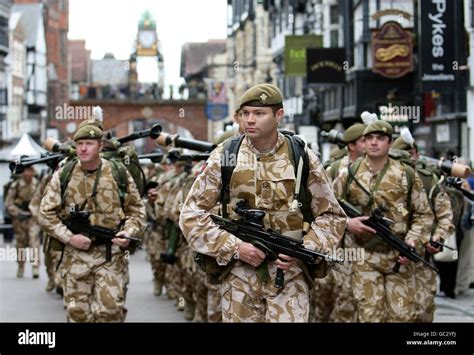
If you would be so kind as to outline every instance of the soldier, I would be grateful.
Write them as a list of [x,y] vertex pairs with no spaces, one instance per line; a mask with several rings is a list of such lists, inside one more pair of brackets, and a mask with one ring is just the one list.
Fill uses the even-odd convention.
[[[304,222],[301,208],[290,211],[290,207],[299,203],[294,192],[297,184],[293,165],[289,156],[289,142],[277,129],[284,115],[282,102],[283,98],[278,88],[269,84],[261,84],[246,90],[240,101],[240,126],[245,129],[238,156],[229,158],[238,160],[230,180],[229,203],[224,211],[231,218],[236,218],[233,208],[239,200],[246,199],[250,206],[265,211],[264,225],[293,238],[303,240],[305,247],[312,250],[329,250],[338,243],[342,236],[345,226],[346,217],[336,200],[322,165],[311,150],[306,149],[309,161],[309,176],[306,187],[312,196],[311,205],[312,223],[305,223],[307,234],[303,233]],[[191,247],[196,251],[214,258],[218,265],[228,267],[230,271],[223,279],[221,286],[223,322],[275,322],[282,321],[307,322],[309,307],[309,284],[303,273],[302,265],[294,258],[280,254],[275,262],[267,261],[264,253],[253,245],[243,241],[216,226],[210,218],[210,212],[218,201],[222,185],[221,164],[223,145],[212,153],[202,174],[196,179],[182,209],[180,220],[180,226]],[[285,271],[285,283],[280,289],[274,285],[277,268]]]
[[328,167],[326,171],[330,177],[334,180],[338,173],[343,169],[348,166],[353,162],[359,157],[363,155],[365,150],[365,139],[363,135],[366,125],[361,123],[356,123],[345,130],[343,135],[343,139],[347,146],[347,154],[343,155],[338,158]]
[[[337,321],[341,321],[342,315],[347,313],[351,318],[355,313],[354,304],[350,286],[350,266],[347,260],[344,266],[338,267],[337,271],[333,270],[329,270],[327,277],[316,280],[315,285],[311,292],[311,299],[313,308],[311,316],[311,321],[320,322],[327,322],[331,320]],[[325,171],[333,181],[340,171],[348,166],[358,158],[364,154],[365,148],[365,139],[363,135],[366,125],[362,123],[356,123],[345,130],[343,136],[343,140],[346,144],[347,150],[347,154],[333,161]],[[352,244],[346,235],[342,241],[341,247],[348,247]]]
[[[44,236],[44,245],[43,247],[46,270],[48,276],[48,280],[46,288],[46,291],[49,292],[55,289],[62,288],[62,284],[60,275],[58,271],[56,271],[56,266],[60,258],[60,252],[53,249],[50,242],[50,238],[46,233]],[[38,218],[40,203],[47,185],[52,175],[52,171],[48,171],[41,179],[37,188],[33,195],[29,205],[29,209],[36,223],[38,223]]]
[[[392,149],[400,150],[409,152],[414,165],[418,163],[416,170],[420,176],[425,191],[427,195],[428,201],[435,218],[430,234],[422,235],[422,241],[424,245],[421,255],[429,260],[431,255],[438,253],[441,247],[431,245],[429,241],[443,243],[455,229],[453,222],[453,213],[450,200],[445,190],[444,185],[439,184],[439,178],[434,171],[425,166],[422,166],[419,160],[418,148],[408,129],[402,129],[401,136],[395,140]],[[432,322],[434,317],[435,307],[435,298],[437,289],[436,278],[436,272],[429,268],[425,267],[420,263],[415,265],[415,270],[414,274],[416,291],[415,302],[416,308],[416,312],[414,321],[423,322]]]
[[[17,277],[22,278],[24,274],[25,257],[30,257],[33,268],[33,278],[38,278],[40,261],[39,253],[40,243],[40,229],[38,225],[32,217],[28,207],[30,201],[39,183],[38,179],[34,175],[34,170],[31,166],[25,168],[21,178],[14,181],[8,190],[7,196],[5,202],[7,213],[11,216],[16,243],[18,268]],[[29,253],[25,253],[28,246]]]
[[[404,322],[412,320],[415,312],[414,301],[414,283],[412,282],[413,264],[374,235],[375,231],[363,223],[376,207],[386,211],[386,217],[395,223],[390,227],[394,235],[402,239],[409,245],[421,248],[421,236],[428,233],[433,221],[433,215],[428,205],[419,176],[410,167],[388,157],[388,153],[392,139],[393,127],[386,121],[377,121],[369,124],[364,131],[366,152],[366,156],[358,160],[347,169],[342,170],[333,183],[335,193],[362,210],[364,216],[348,219],[348,231],[353,234],[355,243],[360,247],[365,249],[365,259],[363,263],[352,263],[352,277],[351,284],[357,304],[358,320],[364,322]],[[397,272],[395,266],[398,260],[401,266]]]
[[[69,181],[62,192],[61,178],[68,165],[54,173],[41,202],[39,221],[48,234],[65,244],[62,268],[64,272],[64,294],[67,305],[67,317],[69,322],[123,322],[126,316],[125,299],[128,280],[128,260],[129,254],[125,249],[129,247],[130,240],[126,237],[141,237],[145,227],[145,208],[132,177],[126,169],[126,189],[122,200],[119,194],[121,190],[114,177],[111,161],[99,158],[103,145],[103,131],[100,124],[84,121],[74,135],[76,146],[78,161],[72,168]],[[89,214],[88,221],[93,225],[120,230],[112,240],[111,261],[106,261],[106,247],[103,240],[78,234],[73,234],[63,222],[82,212]]]

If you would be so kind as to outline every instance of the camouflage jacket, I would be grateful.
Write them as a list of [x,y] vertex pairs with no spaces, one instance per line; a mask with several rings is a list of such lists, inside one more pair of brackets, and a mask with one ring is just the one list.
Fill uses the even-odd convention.
[[40,210],[39,211],[41,201],[44,194],[45,189],[51,178],[52,174],[53,173],[49,172],[43,176],[40,181],[39,184],[34,193],[29,204],[29,209],[33,216],[37,222],[38,218]]
[[[239,200],[246,199],[252,208],[257,208],[267,212],[264,220],[265,226],[294,238],[303,239],[304,246],[312,250],[329,250],[340,242],[346,225],[346,215],[338,204],[322,165],[312,151],[308,150],[309,160],[309,176],[307,186],[312,195],[311,208],[314,219],[311,225],[312,231],[303,237],[302,233],[303,217],[301,211],[290,212],[289,209],[293,200],[296,180],[293,166],[289,158],[287,142],[283,135],[279,134],[277,143],[273,154],[260,154],[251,144],[248,138],[244,138],[237,157],[237,163],[230,181],[230,203],[228,207],[229,218],[238,219],[233,209]],[[222,185],[221,174],[221,161],[223,154],[223,145],[219,145],[212,153],[205,169],[197,178],[190,190],[181,212],[180,221],[181,230],[195,251],[214,257],[219,265],[225,265],[231,261],[242,241],[214,224],[210,217],[210,212],[217,204]],[[293,270],[292,275],[302,272],[297,265],[298,270]],[[284,274],[286,279],[290,278],[290,270]],[[233,269],[242,266],[240,260]]]
[[333,180],[337,177],[337,176],[343,169],[348,167],[350,164],[349,156],[347,155],[346,155],[341,158],[337,160],[332,163],[326,168],[326,172],[329,178]]
[[[453,212],[450,200],[447,194],[444,189],[437,193],[434,199],[434,206],[435,224],[432,233],[433,237],[437,236],[439,240],[444,241],[455,231],[455,227],[453,223]],[[425,238],[422,242],[426,243],[430,240]]]
[[40,211],[39,222],[45,231],[62,242],[67,244],[73,233],[60,221],[70,215],[70,210],[82,205],[86,200],[85,209],[91,213],[89,219],[92,225],[97,225],[108,228],[117,228],[123,220],[122,230],[129,231],[130,236],[140,237],[145,229],[146,219],[145,207],[131,175],[127,172],[128,180],[123,209],[121,205],[118,193],[119,189],[115,180],[112,175],[111,164],[106,160],[101,158],[102,164],[96,198],[91,197],[98,170],[91,173],[84,171],[78,161],[71,174],[71,178],[65,192],[64,201],[64,206],[62,206],[60,176],[62,169],[56,171],[47,187],[40,205]]
[[[384,206],[387,210],[385,217],[395,222],[390,228],[394,234],[405,240],[413,240],[418,248],[421,248],[422,237],[430,234],[433,218],[433,214],[429,206],[426,194],[423,189],[420,177],[415,173],[411,197],[412,211],[411,226],[408,226],[409,218],[409,212],[407,208],[408,185],[406,169],[399,161],[389,158],[388,168],[377,189],[373,194],[373,208]],[[364,215],[370,215],[369,196],[353,179],[350,186],[346,186],[349,172],[347,168],[341,171],[332,184],[336,195],[344,197],[352,204],[360,209]],[[375,188],[376,180],[381,172],[373,173],[366,158],[363,158],[358,170],[355,174],[355,178],[368,192]],[[356,236],[363,246],[376,236],[370,235]]]
[[14,181],[8,190],[5,202],[6,209],[10,216],[15,217],[19,217],[21,213],[19,212],[24,211],[29,212],[28,206],[39,184],[38,178],[33,177],[31,183],[27,183],[22,177]]

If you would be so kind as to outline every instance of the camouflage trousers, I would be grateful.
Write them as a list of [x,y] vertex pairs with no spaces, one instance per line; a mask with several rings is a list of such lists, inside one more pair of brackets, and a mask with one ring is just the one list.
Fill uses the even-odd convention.
[[222,313],[220,285],[211,284],[206,281],[205,284],[207,288],[207,318],[208,322],[213,323],[218,323],[222,322]]
[[414,280],[412,276],[414,271],[412,263],[401,267],[399,272],[395,273],[392,269],[398,256],[396,252],[381,253],[373,252],[366,252],[367,258],[363,264],[353,263],[352,268],[353,274],[351,279],[351,283],[357,305],[357,313],[359,322],[404,322],[413,321],[415,310],[414,297],[415,289]]
[[207,288],[205,284],[205,273],[199,269],[193,258],[193,252],[186,243],[182,256],[182,264],[184,268],[184,278],[183,286],[184,284],[183,295],[186,303],[185,306],[185,318],[188,320],[193,320],[199,322],[207,322]]
[[345,263],[337,267],[337,271],[331,270],[330,271],[334,278],[334,293],[336,296],[334,307],[330,316],[330,321],[337,322],[343,322],[348,323],[357,321],[357,312],[356,314],[357,307],[351,284],[352,272],[352,262],[345,262]]
[[328,275],[321,279],[316,279],[314,282],[314,286],[310,292],[310,303],[309,322],[329,322],[331,313],[335,305],[336,295],[334,291],[336,286],[335,283],[334,271],[329,269]]
[[45,252],[45,265],[48,278],[54,285],[54,287],[62,287],[62,282],[61,273],[58,271],[56,271],[56,268],[61,256],[61,252],[50,249],[46,249]]
[[62,267],[64,286],[64,295],[67,308],[67,317],[69,322],[124,322],[126,315],[125,301],[127,284],[129,280],[128,273],[128,255],[120,251],[114,244],[111,262],[105,262],[105,248],[93,246],[87,251],[81,251],[66,245]]
[[302,273],[298,274],[294,278],[285,281],[284,287],[279,289],[274,286],[274,279],[262,282],[255,276],[252,283],[245,282],[231,272],[223,281],[221,286],[222,306],[222,317],[224,322],[308,322],[309,304],[309,288]]
[[437,289],[436,278],[436,273],[432,270],[421,263],[417,263],[415,267],[414,277],[416,290],[415,297],[415,317],[414,321],[419,322],[433,322],[435,308],[435,298]]
[[164,284],[165,275],[167,264],[160,260],[160,254],[165,251],[166,247],[166,240],[164,240],[161,234],[155,231],[150,231],[147,235],[147,251],[153,274],[154,288],[157,295],[161,294],[161,290]]
[[20,266],[24,265],[25,261],[29,259],[34,267],[39,267],[40,263],[40,228],[36,222],[31,218],[25,220],[21,220],[14,218],[12,223],[16,242],[17,254],[17,261]]

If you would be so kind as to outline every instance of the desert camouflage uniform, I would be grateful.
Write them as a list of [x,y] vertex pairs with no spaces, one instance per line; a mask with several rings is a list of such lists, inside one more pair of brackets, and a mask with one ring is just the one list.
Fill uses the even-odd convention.
[[[434,317],[435,307],[435,298],[437,289],[436,278],[436,272],[420,263],[415,265],[415,271],[414,275],[416,287],[415,305],[416,307],[415,321],[422,322],[432,322]],[[438,237],[441,243],[448,238],[449,235],[454,232],[453,215],[450,200],[441,185],[439,192],[435,195],[431,196],[430,205],[435,216],[435,222],[432,231],[432,237]],[[425,245],[430,239],[430,234],[422,235],[422,241]],[[421,254],[424,258],[428,253],[424,247]],[[426,191],[429,199],[430,191]]]
[[29,256],[35,273],[38,269],[40,264],[40,228],[36,221],[32,216],[28,208],[29,203],[33,195],[39,184],[38,178],[32,177],[32,182],[28,183],[21,177],[12,183],[8,191],[5,201],[6,210],[11,217],[16,243],[19,269],[24,269],[25,259],[21,256],[26,256],[24,252],[28,249]]
[[[61,201],[60,170],[55,173],[46,189],[45,194],[40,206],[40,223],[47,233],[66,244],[64,251],[63,268],[64,276],[64,294],[67,304],[67,313],[69,322],[123,322],[126,316],[125,300],[128,281],[128,265],[129,253],[112,243],[112,260],[107,263],[105,259],[105,245],[99,246],[92,244],[88,251],[76,249],[68,244],[73,234],[59,219],[68,217],[71,207],[79,205],[86,201],[85,210],[92,212],[89,218],[92,225],[97,225],[109,228],[117,228],[121,222],[125,221],[122,228],[134,237],[141,237],[145,227],[145,208],[131,175],[127,172],[128,180],[123,209],[119,197],[119,189],[112,174],[111,163],[105,159],[101,159],[101,168],[93,172],[87,172],[83,170],[79,161],[71,172],[71,177],[64,196],[64,206]],[[100,176],[95,198],[91,197],[94,183],[99,172]]]
[[[361,264],[352,263],[352,275],[351,284],[357,304],[358,320],[362,322],[400,322],[413,321],[415,313],[414,282],[412,275],[414,271],[414,264],[410,262],[406,266],[401,265],[399,273],[394,273],[393,268],[399,256],[399,252],[389,246],[376,236],[369,234],[354,236],[354,240],[358,246],[365,248],[365,262]],[[398,161],[388,158],[388,167],[377,189],[373,193],[373,208],[384,206],[387,210],[385,216],[395,222],[391,227],[393,234],[406,241],[410,240],[414,241],[418,251],[422,249],[421,240],[422,236],[429,233],[433,220],[433,215],[428,205],[427,198],[422,186],[419,176],[415,174],[411,197],[413,213],[411,227],[408,226],[409,213],[407,203],[408,187],[406,168]],[[350,203],[362,210],[363,215],[370,215],[369,197],[354,180],[347,187],[348,169],[343,169],[333,183],[334,190],[337,196],[345,196]],[[385,168],[381,172],[373,173],[365,157],[363,158],[355,177],[368,192],[375,188],[376,180]]]
[[[162,289],[164,285],[164,280],[166,268],[167,265],[161,261],[160,254],[165,251],[166,243],[163,236],[162,229],[159,218],[159,211],[160,206],[158,205],[156,200],[152,203],[146,198],[145,204],[147,216],[147,226],[144,239],[145,239],[148,258],[150,262],[153,274],[154,294],[159,297],[162,293]],[[158,175],[146,178],[149,180],[158,182],[158,186],[155,188],[157,192],[157,199],[161,186],[160,182],[164,181],[160,178],[164,175],[162,169],[156,169]]]
[[[339,273],[333,269],[329,269],[327,277],[315,280],[314,285],[310,292],[310,314],[309,318],[310,322],[329,322],[331,313],[334,311],[337,298],[341,296],[335,292],[339,282],[345,282],[341,279],[336,281]],[[334,161],[327,167],[326,172],[329,178],[335,177],[336,171],[340,171],[349,165],[349,156],[346,155]],[[342,266],[338,266],[338,270],[342,268]]]
[[[311,151],[308,151],[310,172],[308,180],[308,188],[312,194],[311,209],[315,219],[312,224],[310,232],[303,238],[302,232],[303,218],[301,211],[289,212],[290,205],[293,201],[295,186],[295,172],[288,154],[287,141],[280,133],[273,153],[262,154],[252,147],[248,138],[244,138],[238,154],[237,164],[230,181],[230,203],[227,210],[230,218],[237,219],[233,208],[239,200],[246,199],[252,208],[257,208],[267,212],[264,220],[265,226],[294,238],[303,239],[305,247],[314,250],[329,250],[341,240],[345,227],[346,217],[335,198],[322,165]],[[267,262],[270,280],[259,280],[255,268],[237,259],[230,273],[225,277],[221,286],[223,320],[237,322],[307,322],[309,307],[309,286],[298,263],[286,270],[284,287],[279,289],[274,286],[277,268],[275,262]],[[198,252],[214,257],[219,265],[225,265],[233,260],[242,241],[226,231],[220,229],[211,221],[209,213],[216,204],[222,184],[221,179],[221,157],[223,150],[222,145],[212,153],[205,170],[196,180],[183,207],[180,220],[182,230],[192,248]]]
[[[198,266],[194,260],[194,253],[187,242],[183,239],[183,265],[185,269],[184,277],[185,295],[186,304],[185,307],[185,318],[189,320],[193,320],[197,322],[207,322],[208,318],[207,309],[207,304],[208,290],[205,283],[206,275]],[[179,192],[176,200],[179,201],[179,208],[174,210],[173,218],[179,225],[179,215],[185,200],[190,190],[192,185],[199,174],[202,170],[205,164],[204,162],[200,162],[193,167],[189,175],[184,179],[182,187]]]
[[[55,270],[60,258],[61,252],[53,249],[50,242],[50,238],[45,232],[44,237],[44,243],[43,250],[45,255],[44,257],[46,270],[48,277],[48,281],[46,289],[48,292],[56,288],[62,288],[62,281],[60,272]],[[38,217],[41,200],[47,185],[52,176],[52,172],[49,172],[42,177],[29,205],[29,209],[33,216],[34,220],[38,223]]]

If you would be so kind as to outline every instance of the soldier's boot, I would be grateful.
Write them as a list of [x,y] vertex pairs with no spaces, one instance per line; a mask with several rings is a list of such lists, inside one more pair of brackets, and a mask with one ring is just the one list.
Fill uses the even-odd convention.
[[196,306],[194,302],[186,302],[184,310],[184,317],[187,321],[191,321],[194,319],[195,311]]
[[61,286],[57,286],[56,289],[56,293],[60,295],[62,297],[64,296],[63,289]]
[[33,277],[34,279],[39,278],[39,268],[38,266],[34,266],[33,269],[33,273],[32,271]]
[[45,289],[47,291],[45,292],[50,292],[55,288],[55,284],[53,279],[51,277],[48,281],[48,282]]
[[157,296],[161,296],[162,294],[162,287],[163,287],[162,283],[156,282],[154,284],[154,295]]
[[24,274],[24,264],[20,264],[18,265],[17,278],[23,278]]

